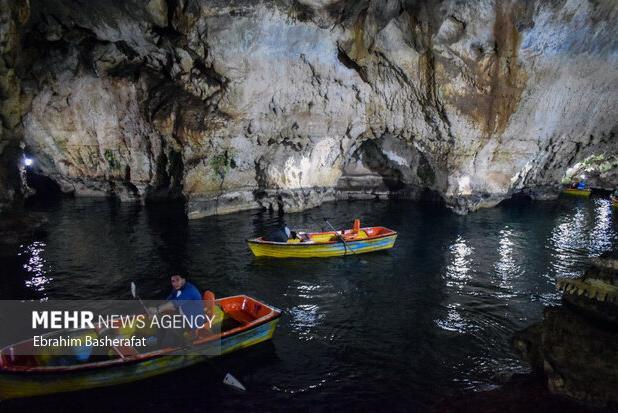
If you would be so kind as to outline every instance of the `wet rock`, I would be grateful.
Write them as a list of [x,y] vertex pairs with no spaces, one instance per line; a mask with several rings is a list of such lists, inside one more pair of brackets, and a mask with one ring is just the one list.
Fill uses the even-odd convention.
[[529,362],[535,372],[542,372],[546,377],[549,391],[555,394],[566,396],[592,405],[613,408],[618,407],[618,395],[615,390],[618,386],[618,371],[615,367],[618,362],[618,304],[614,298],[618,275],[618,261],[613,253],[594,260],[593,265],[583,276],[577,279],[559,279],[557,285],[564,293],[562,306],[546,308],[543,321],[517,334],[514,339],[514,345],[522,357]]
[[591,317],[598,319],[603,322],[613,323],[618,325],[618,258],[612,253],[607,253],[598,258],[593,259],[591,268],[587,270],[583,276],[575,279],[562,278],[557,280],[557,288],[563,292],[563,300],[581,312]]
[[209,197],[192,197],[188,202],[186,208],[188,219],[194,219],[201,218],[206,216],[223,214],[237,212],[242,210],[257,209],[261,208],[261,205],[255,201],[252,191],[236,191],[234,192],[227,192],[219,194],[214,194]]
[[559,394],[600,406],[613,407],[618,407],[618,397],[615,391],[618,385],[618,374],[615,367],[618,362],[618,333],[602,325],[598,326],[565,306],[557,309],[551,308],[546,310],[544,315],[542,341],[543,366],[549,390],[555,394]]
[[515,334],[512,341],[514,347],[523,359],[527,361],[535,373],[540,374],[544,373],[544,360],[542,352],[542,340],[543,326],[541,323],[537,323]]
[[506,383],[495,389],[486,391],[468,392],[441,401],[429,411],[440,413],[453,413],[500,412],[504,413],[537,412],[586,413],[603,413],[604,411],[569,399],[552,394],[548,391],[544,382],[536,377],[522,376],[515,376]]

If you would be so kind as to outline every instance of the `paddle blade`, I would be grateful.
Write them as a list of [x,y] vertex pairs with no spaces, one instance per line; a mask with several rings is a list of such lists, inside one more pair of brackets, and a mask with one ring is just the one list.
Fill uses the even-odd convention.
[[242,391],[246,391],[246,388],[233,376],[229,373],[227,373],[223,380],[223,383],[236,389]]
[[133,298],[136,298],[136,286],[134,282],[131,282],[131,286],[130,284],[131,289],[131,293]]

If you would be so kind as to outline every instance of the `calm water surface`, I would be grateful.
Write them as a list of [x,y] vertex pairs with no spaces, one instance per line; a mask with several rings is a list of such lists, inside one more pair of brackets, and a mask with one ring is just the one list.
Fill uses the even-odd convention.
[[[555,276],[579,276],[590,258],[615,247],[618,241],[618,210],[612,210],[609,200],[596,198],[588,200],[572,199],[490,209],[460,217],[444,209],[407,202],[340,202],[285,217],[259,212],[247,212],[186,222],[181,206],[141,207],[88,199],[64,200],[30,209],[47,213],[49,221],[41,235],[15,250],[4,250],[0,256],[2,278],[0,299],[129,299],[129,281],[136,281],[143,298],[163,298],[169,290],[169,276],[176,272],[185,273],[198,287],[215,291],[218,296],[246,293],[284,310],[274,341],[189,369],[131,385],[2,403],[8,410],[41,409],[45,411],[73,408],[91,410],[205,411],[212,408],[227,410],[255,409],[286,410],[370,408],[421,411],[442,398],[466,390],[484,390],[498,383],[497,374],[526,371],[526,366],[516,358],[509,343],[513,332],[541,319],[543,307],[560,302],[554,286]],[[395,248],[387,252],[328,259],[298,260],[254,259],[243,240],[260,235],[285,221],[293,228],[320,229],[324,215],[337,227],[350,226],[356,216],[366,225],[384,225],[400,232]],[[242,394],[219,384],[228,370],[249,389]]]

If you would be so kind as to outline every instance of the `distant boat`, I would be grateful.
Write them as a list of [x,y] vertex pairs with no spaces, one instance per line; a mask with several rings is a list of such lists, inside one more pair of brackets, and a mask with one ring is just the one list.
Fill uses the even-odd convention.
[[250,249],[256,257],[291,258],[311,258],[353,255],[389,249],[393,247],[397,236],[396,231],[383,227],[370,227],[360,228],[360,222],[356,219],[354,228],[340,231],[314,232],[298,232],[295,238],[287,240],[287,242],[270,241],[262,237],[247,240]]
[[[78,354],[71,356],[27,355],[32,354],[33,339],[14,344],[0,350],[0,399],[18,398],[81,390],[120,384],[136,381],[163,374],[205,361],[212,356],[206,355],[209,348],[218,354],[226,354],[271,339],[281,314],[274,308],[244,295],[220,298],[215,301],[225,316],[219,334],[213,334],[208,331],[200,332],[189,347],[169,347],[141,353],[136,347],[118,346],[110,347],[111,355],[92,355],[85,360]],[[71,334],[99,334],[96,330],[62,330],[47,334],[56,336]]]
[[585,197],[589,197],[591,193],[591,189],[587,183],[583,180],[572,183],[570,186],[563,189],[562,193],[567,195],[574,196]]
[[589,197],[591,193],[591,189],[589,188],[582,189],[574,188],[567,188],[562,191],[563,195],[564,194],[572,196],[587,197]]

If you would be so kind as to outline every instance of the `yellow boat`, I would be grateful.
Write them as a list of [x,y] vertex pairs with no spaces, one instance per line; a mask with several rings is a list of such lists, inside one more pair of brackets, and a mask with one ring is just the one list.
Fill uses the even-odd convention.
[[591,193],[591,189],[589,188],[582,189],[572,188],[567,188],[562,191],[562,193],[570,196],[589,197]]
[[247,240],[250,249],[256,257],[292,258],[308,258],[352,255],[389,249],[393,247],[397,236],[397,232],[384,227],[370,227],[360,228],[360,222],[356,219],[354,228],[340,231],[316,232],[305,233],[301,232],[297,233],[296,237],[285,242],[269,241],[261,237]]
[[[228,325],[213,335],[206,326],[188,347],[167,347],[160,349],[142,351],[135,347],[130,346],[112,345],[109,355],[91,355],[85,360],[77,356],[50,356],[36,355],[33,338],[0,349],[0,400],[27,397],[82,390],[128,383],[164,374],[202,362],[213,356],[207,354],[227,354],[271,339],[280,317],[280,311],[271,306],[245,295],[220,298],[215,302]],[[65,337],[69,335],[100,334],[94,330],[60,330],[48,334],[49,337]],[[121,333],[119,329],[112,329],[106,333],[119,338]]]

